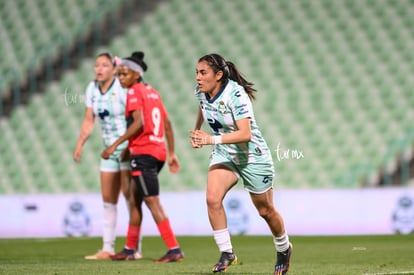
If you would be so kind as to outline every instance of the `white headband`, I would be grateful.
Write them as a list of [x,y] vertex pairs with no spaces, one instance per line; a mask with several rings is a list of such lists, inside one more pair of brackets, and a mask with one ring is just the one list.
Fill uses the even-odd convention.
[[136,72],[140,73],[140,76],[143,77],[144,73],[144,71],[142,67],[136,63],[130,60],[126,59],[122,59],[122,61],[121,65],[123,65]]

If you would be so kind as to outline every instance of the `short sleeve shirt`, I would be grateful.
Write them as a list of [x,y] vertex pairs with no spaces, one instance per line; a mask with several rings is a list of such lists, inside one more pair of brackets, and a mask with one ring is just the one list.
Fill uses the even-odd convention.
[[203,115],[204,121],[208,124],[212,134],[217,135],[221,135],[233,132],[237,130],[236,121],[246,118],[250,118],[252,136],[250,141],[245,143],[231,144],[219,144],[214,147],[215,150],[225,154],[237,164],[243,164],[272,159],[270,151],[256,123],[251,101],[244,88],[234,81],[228,80],[227,82],[215,97],[211,98],[205,93],[200,92],[196,87],[195,95],[199,102],[201,110]]
[[135,111],[140,110],[143,124],[143,129],[141,133],[129,140],[129,148],[132,155],[146,154],[154,157],[161,161],[166,161],[166,146],[164,136],[165,119],[169,116],[164,106],[160,94],[152,86],[141,83],[137,83],[127,90],[127,103],[125,113],[127,120],[132,119],[131,114]]
[[[102,136],[105,147],[109,146],[125,133],[126,129],[125,111],[126,103],[126,89],[123,89],[116,77],[106,93],[102,93],[100,89],[97,81],[90,82],[86,90],[86,94],[85,101],[86,107],[91,108],[94,114],[99,120],[101,128]],[[119,148],[126,148],[127,143],[123,143]]]

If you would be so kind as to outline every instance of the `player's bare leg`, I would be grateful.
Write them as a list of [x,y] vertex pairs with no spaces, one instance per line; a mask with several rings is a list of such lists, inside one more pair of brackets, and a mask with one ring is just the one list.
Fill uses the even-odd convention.
[[227,222],[225,210],[223,206],[223,200],[227,192],[236,184],[238,179],[234,172],[222,165],[213,165],[210,169],[208,175],[208,182],[207,186],[206,199],[208,210],[208,214],[211,226],[212,226],[214,238],[221,254],[219,259],[212,269],[213,272],[225,272],[229,266],[237,263],[237,256],[234,254],[229,232],[227,226]]
[[250,193],[251,198],[261,217],[265,220],[269,227],[274,237],[274,243],[276,247],[277,257],[274,274],[277,275],[283,275],[287,273],[289,269],[291,253],[292,253],[292,245],[290,244],[288,236],[285,230],[283,218],[280,214],[276,209],[273,202],[273,189],[269,189],[268,191],[262,194],[258,194]]

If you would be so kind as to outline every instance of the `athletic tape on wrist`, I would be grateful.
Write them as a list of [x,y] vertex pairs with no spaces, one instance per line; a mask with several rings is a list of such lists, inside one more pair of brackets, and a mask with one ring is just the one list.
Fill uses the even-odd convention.
[[222,136],[220,135],[216,135],[212,137],[213,144],[221,144],[222,142]]

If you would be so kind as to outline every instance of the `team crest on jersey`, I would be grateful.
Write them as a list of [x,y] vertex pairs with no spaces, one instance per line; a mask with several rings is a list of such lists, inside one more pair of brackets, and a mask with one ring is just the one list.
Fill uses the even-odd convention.
[[222,101],[220,101],[218,107],[219,108],[217,108],[220,113],[226,113],[226,107],[224,102]]
[[134,93],[134,89],[128,89],[128,94],[133,95]]

